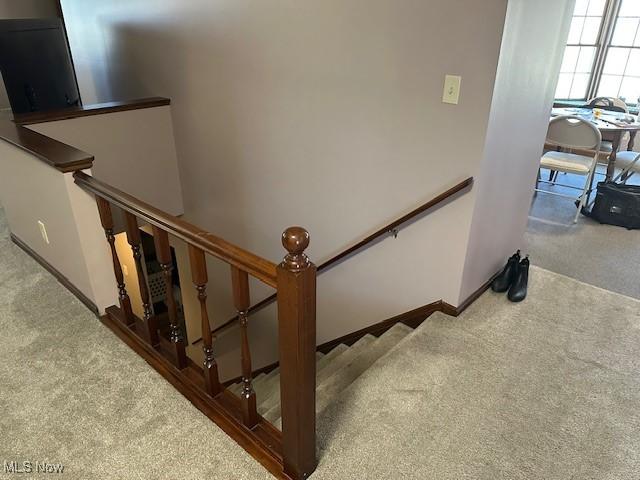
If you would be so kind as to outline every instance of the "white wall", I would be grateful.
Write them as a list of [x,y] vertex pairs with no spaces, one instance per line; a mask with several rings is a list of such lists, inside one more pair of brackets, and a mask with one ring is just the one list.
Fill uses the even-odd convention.
[[[37,18],[58,17],[57,4],[55,0],[0,0],[0,19]],[[0,82],[0,109],[10,108],[9,102],[6,91],[4,87],[4,83]]]
[[[29,153],[6,142],[0,140],[0,168],[3,173],[0,177],[0,204],[4,207],[11,233],[15,235],[63,275],[103,312],[105,307],[117,304],[117,295],[110,254],[99,219],[94,198],[75,185],[71,173],[63,174]],[[47,231],[48,244],[43,240],[37,221],[43,222]]]
[[[62,1],[83,98],[86,103],[160,94],[171,98],[186,215],[197,224],[276,262],[284,255],[278,238],[285,227],[299,223],[311,231],[310,257],[318,263],[469,175],[477,175],[495,140],[487,141],[491,105],[508,0],[311,0],[286,2],[271,0],[186,0],[179,2],[158,2],[150,0],[114,0],[110,2]],[[486,279],[474,274],[462,282],[476,194],[491,197],[481,180],[479,194],[475,190],[403,230],[397,239],[387,239],[318,278],[318,342],[322,342],[439,299],[457,305],[463,291],[479,287]],[[544,45],[550,46],[562,36],[555,34],[557,7],[541,9],[538,2],[522,2],[536,19],[547,18]],[[443,78],[448,73],[463,76],[459,106],[441,103]],[[274,334],[274,320],[262,317],[251,321],[263,340]],[[213,283],[219,297],[227,297],[228,272]],[[211,309],[216,322],[228,319],[228,312],[212,302]],[[545,74],[553,71],[538,63],[537,70],[524,66],[529,73]],[[491,202],[484,197],[476,214],[484,216]],[[535,80],[544,83],[544,78],[530,78],[521,94],[526,97]],[[527,192],[512,190],[519,205]],[[533,124],[548,105],[539,104]],[[487,271],[486,265],[469,265],[475,271]],[[510,220],[499,225],[501,229],[511,230]],[[504,233],[497,228],[489,234],[496,238]],[[531,98],[544,99],[536,89]],[[476,243],[478,225],[470,239]],[[254,362],[261,365],[268,354]]]
[[510,0],[508,9],[484,155],[476,185],[476,202],[460,298],[465,299],[502,267],[507,257],[522,245],[540,157],[543,145],[574,4],[574,0]]
[[171,113],[171,106],[159,106],[151,108],[145,108],[87,116],[30,125],[27,128],[89,153],[95,158],[92,172],[95,177],[144,201],[173,215],[180,215],[184,213],[182,194],[178,168]]

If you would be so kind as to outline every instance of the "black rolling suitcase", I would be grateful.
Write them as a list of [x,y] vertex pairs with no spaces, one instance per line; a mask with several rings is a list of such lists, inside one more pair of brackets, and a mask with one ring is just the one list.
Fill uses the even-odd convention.
[[597,191],[592,210],[587,215],[601,223],[614,225],[624,227],[628,229],[640,229],[640,186],[636,185],[628,185],[605,182],[600,182],[597,187]]

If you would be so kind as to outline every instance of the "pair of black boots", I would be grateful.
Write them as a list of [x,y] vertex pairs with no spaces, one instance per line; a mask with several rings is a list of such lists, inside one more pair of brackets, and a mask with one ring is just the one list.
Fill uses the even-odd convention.
[[528,282],[529,262],[528,255],[522,260],[520,256],[520,249],[515,254],[510,257],[501,273],[493,280],[491,287],[493,291],[502,293],[508,291],[507,296],[510,301],[515,302],[520,302],[526,298]]

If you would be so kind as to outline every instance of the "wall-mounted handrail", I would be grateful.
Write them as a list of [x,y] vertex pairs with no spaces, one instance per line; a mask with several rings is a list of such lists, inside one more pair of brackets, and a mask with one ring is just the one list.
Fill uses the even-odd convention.
[[275,288],[277,284],[276,279],[276,264],[230,243],[181,219],[156,208],[134,197],[83,172],[79,171],[74,173],[75,183],[124,210],[144,220],[150,224],[160,228],[218,258],[243,270],[267,284]]
[[[429,200],[423,204],[364,238],[351,246],[340,252],[321,264],[317,268],[318,275],[336,265],[348,257],[371,245],[374,241],[383,236],[394,232],[397,228],[427,211],[446,201],[448,199],[472,185],[474,180],[472,176],[468,178]],[[250,307],[248,314],[251,315],[265,308],[271,304],[276,300],[276,294],[267,297]],[[213,335],[219,334],[237,323],[238,317],[237,316],[230,319],[221,325],[212,330]],[[203,340],[201,338],[192,342],[192,345],[196,345]]]

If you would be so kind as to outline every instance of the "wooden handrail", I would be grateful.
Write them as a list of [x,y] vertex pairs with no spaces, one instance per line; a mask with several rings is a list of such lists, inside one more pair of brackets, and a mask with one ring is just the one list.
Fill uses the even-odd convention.
[[[174,216],[168,214],[82,172],[76,172],[73,178],[79,187],[95,195],[99,218],[111,253],[119,306],[108,307],[101,319],[148,360],[152,366],[250,453],[280,478],[305,480],[317,466],[315,409],[316,381],[316,268],[305,253],[310,241],[309,233],[300,226],[289,227],[282,233],[281,242],[287,253],[278,265],[237,247]],[[256,394],[253,388],[252,369],[248,323],[250,292],[249,274],[277,289],[279,363],[281,371],[280,400],[282,427],[280,432],[258,413]],[[207,288],[208,280],[206,252],[230,265],[233,301],[241,326],[241,344],[242,390],[237,397],[220,383],[207,308]],[[170,234],[182,239],[188,245],[193,287],[197,292],[200,307],[204,360],[200,368],[187,356],[184,336],[173,291],[173,274],[175,267],[169,239]],[[169,336],[159,325],[160,318],[153,312],[148,288],[145,284],[138,217],[151,224],[156,255],[164,281],[163,301],[166,307]],[[124,210],[127,239],[135,262],[144,314],[141,319],[133,311],[116,242],[112,204]]]
[[[369,245],[377,239],[423,213],[442,203],[451,197],[469,187],[473,184],[473,176],[468,178],[426,202],[403,216],[379,229],[377,231],[337,254],[321,264],[317,268],[317,273],[319,274],[329,269],[348,257]],[[248,314],[250,315],[263,309],[273,303],[278,295],[274,294],[265,298],[249,308]],[[238,320],[238,316],[235,316],[211,331],[213,335],[218,334],[235,324]],[[202,342],[202,337],[192,342],[192,346]]]
[[234,245],[179,218],[164,212],[144,202],[81,171],[76,171],[74,175],[74,180],[77,185],[116,206],[144,220],[153,226],[158,227],[214,256],[244,271],[272,287],[277,288],[276,264]]

